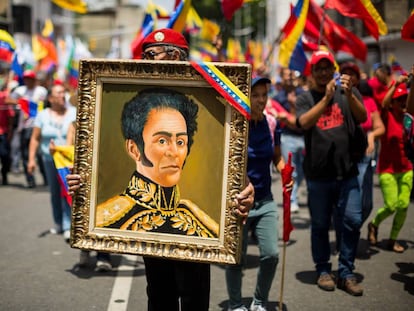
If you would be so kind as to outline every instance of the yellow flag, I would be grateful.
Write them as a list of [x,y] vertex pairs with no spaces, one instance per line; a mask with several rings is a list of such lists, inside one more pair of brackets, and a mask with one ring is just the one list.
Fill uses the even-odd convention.
[[219,25],[214,22],[209,20],[205,18],[203,18],[203,22],[201,30],[200,37],[205,40],[211,41],[220,33],[220,29]]
[[54,31],[54,27],[52,22],[49,18],[45,20],[44,26],[42,32],[42,36],[45,37],[50,37],[52,36]]
[[44,58],[48,55],[48,51],[47,50],[39,41],[37,35],[33,35],[32,38],[32,46],[33,56],[36,61],[38,61]]
[[52,2],[64,9],[71,11],[73,11],[81,14],[85,14],[87,11],[87,5],[84,1],[80,0],[52,0]]

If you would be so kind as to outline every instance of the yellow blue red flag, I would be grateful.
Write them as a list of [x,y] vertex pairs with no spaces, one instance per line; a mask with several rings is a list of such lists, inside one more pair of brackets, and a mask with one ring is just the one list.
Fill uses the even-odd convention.
[[175,10],[171,15],[166,27],[177,31],[178,32],[182,32],[184,29],[186,24],[187,16],[191,6],[191,0],[182,0],[178,5]]
[[67,145],[65,146],[56,146],[55,151],[53,155],[53,159],[58,173],[58,177],[59,183],[61,187],[61,196],[65,198],[71,207],[72,202],[72,198],[68,193],[68,185],[66,181],[66,175],[70,174],[70,170],[73,166],[74,160],[74,145]]
[[44,105],[43,101],[35,102],[30,100],[26,98],[20,98],[19,100],[18,98],[18,103],[22,112],[23,112],[25,117],[28,118],[32,118],[36,117],[37,113],[44,109]]
[[239,88],[230,81],[214,64],[206,62],[196,62],[192,61],[191,64],[206,80],[209,84],[213,87],[236,109],[247,119],[250,120],[250,102],[248,97],[243,93],[239,89]]
[[308,62],[304,50],[301,38],[306,22],[309,5],[309,0],[299,0],[291,12],[289,19],[283,29],[284,36],[280,44],[279,51],[279,63],[282,67],[286,67],[304,73]]
[[16,46],[13,38],[7,31],[3,30],[0,29],[0,60],[2,60],[9,63],[12,61],[13,54],[15,50]]

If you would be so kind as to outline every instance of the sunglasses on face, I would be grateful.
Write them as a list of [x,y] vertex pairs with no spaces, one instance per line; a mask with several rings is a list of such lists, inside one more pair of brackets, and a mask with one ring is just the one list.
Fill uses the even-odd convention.
[[332,70],[333,70],[334,67],[332,66],[327,66],[325,67],[316,67],[312,70],[316,73],[328,72]]
[[163,53],[167,53],[166,51],[156,52],[152,50],[145,52],[142,53],[142,59],[153,60],[155,59],[155,57]]

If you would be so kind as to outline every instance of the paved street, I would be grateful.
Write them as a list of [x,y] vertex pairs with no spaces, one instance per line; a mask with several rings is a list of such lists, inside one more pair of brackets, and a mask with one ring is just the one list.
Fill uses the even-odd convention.
[[[93,270],[94,261],[88,269],[78,269],[77,264],[80,250],[72,249],[63,241],[63,236],[47,234],[52,224],[51,210],[48,191],[45,187],[26,189],[23,176],[10,174],[9,180],[11,185],[0,187],[1,251],[0,310],[14,311],[33,310],[56,310],[60,311],[81,310],[145,311],[146,304],[144,266],[141,257],[113,255],[115,270],[109,273],[98,273]],[[292,219],[295,229],[291,234],[291,239],[286,248],[286,259],[284,263],[283,310],[330,310],[414,310],[414,210],[411,204],[405,225],[400,235],[400,240],[408,248],[404,254],[397,254],[382,248],[388,235],[392,219],[388,219],[381,225],[379,233],[380,243],[379,247],[368,247],[366,239],[366,224],[362,231],[355,271],[365,290],[363,297],[352,297],[342,291],[326,292],[319,290],[315,284],[316,277],[310,254],[309,213],[304,204],[299,213],[293,215]],[[213,265],[210,310],[215,311],[225,310],[227,298],[223,267]],[[255,282],[258,259],[258,248],[251,242],[248,253],[248,263],[243,282],[243,294],[246,304],[250,304]],[[277,310],[281,296],[282,257],[283,253],[281,244],[281,258],[270,296],[269,310]],[[375,190],[375,210],[381,206],[382,198],[377,184]],[[278,203],[281,203],[279,179],[274,180],[274,190]],[[301,188],[301,203],[305,204],[305,189]],[[333,268],[337,269],[337,259],[333,256]]]

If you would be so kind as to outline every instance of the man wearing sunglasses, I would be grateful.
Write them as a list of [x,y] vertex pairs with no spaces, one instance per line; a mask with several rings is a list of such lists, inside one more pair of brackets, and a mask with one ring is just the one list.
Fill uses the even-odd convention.
[[[148,311],[196,311],[209,311],[210,287],[210,264],[175,260],[143,256],[145,265],[147,284]],[[149,34],[143,41],[141,45],[142,52],[141,57],[146,60],[169,61],[184,61],[188,60],[188,53],[189,49],[187,41],[182,34],[170,29],[159,29]],[[236,213],[241,217],[246,218],[249,210],[251,209],[254,199],[254,189],[251,183],[248,183],[247,187],[236,196]],[[67,176],[67,180],[69,187],[69,194],[73,195],[80,186],[80,175],[71,174]]]
[[151,60],[169,60],[184,61],[188,60],[188,55],[189,51],[188,44],[185,38],[182,34],[175,31],[171,29],[161,29],[155,31],[151,33],[143,40],[142,45],[142,59]]
[[367,114],[359,93],[353,86],[349,75],[344,74],[338,79],[334,79],[335,67],[335,61],[333,55],[326,51],[315,51],[310,59],[311,71],[314,82],[312,89],[299,95],[297,99],[297,125],[304,130],[305,144],[304,172],[307,180],[308,198],[311,220],[311,250],[317,273],[317,284],[322,290],[333,291],[335,287],[330,256],[329,230],[334,210],[336,214],[335,221],[335,229],[338,233],[340,247],[339,251],[337,287],[354,296],[360,296],[364,293],[353,272],[362,219],[362,212],[360,196],[360,190],[357,178],[358,172],[356,160],[351,157],[350,146],[350,134],[358,123],[365,122]]

